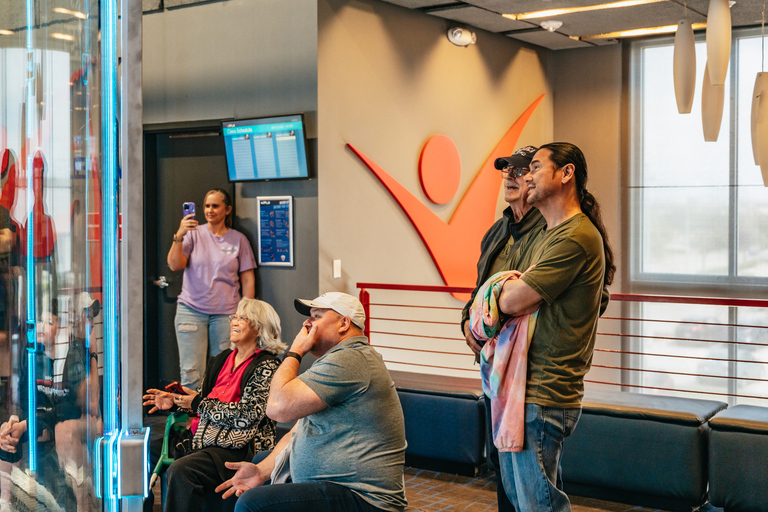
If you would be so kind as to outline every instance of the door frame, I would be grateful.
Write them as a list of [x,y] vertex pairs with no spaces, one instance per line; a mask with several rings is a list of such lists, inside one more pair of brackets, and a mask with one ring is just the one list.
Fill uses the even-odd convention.
[[[159,212],[158,203],[158,175],[159,171],[158,160],[158,135],[197,135],[216,131],[220,135],[222,131],[222,123],[230,118],[151,124],[145,124],[143,131],[144,153],[144,210],[145,214],[143,235],[145,244],[144,249],[144,269],[151,269],[159,256],[158,251],[159,243],[158,223],[146,219],[156,219]],[[144,316],[144,389],[155,388],[160,385],[160,371],[159,364],[160,356],[158,343],[151,344],[147,343],[159,330],[157,310],[160,305],[154,281],[159,276],[147,275],[143,282]],[[235,198],[232,194],[233,208],[235,210]]]

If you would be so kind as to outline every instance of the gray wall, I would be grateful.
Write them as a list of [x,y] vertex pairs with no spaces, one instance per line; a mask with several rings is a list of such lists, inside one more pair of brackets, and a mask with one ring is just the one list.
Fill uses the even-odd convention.
[[[204,120],[219,120],[301,112],[305,113],[312,175],[317,176],[317,0],[225,0],[145,13],[143,20],[143,79],[144,125],[158,126]],[[316,297],[318,284],[317,233],[317,179],[307,181],[283,181],[237,185],[235,189],[236,225],[255,243],[256,195],[293,195],[296,222],[295,243],[296,266],[290,269],[262,268],[257,271],[262,298],[273,305],[283,320],[284,338],[290,342],[300,326],[300,318],[293,308],[292,301],[297,296]]]

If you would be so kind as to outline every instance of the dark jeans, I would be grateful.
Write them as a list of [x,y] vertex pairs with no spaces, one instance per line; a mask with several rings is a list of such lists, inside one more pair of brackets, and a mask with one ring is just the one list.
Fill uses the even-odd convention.
[[490,398],[485,395],[486,427],[487,430],[486,435],[486,448],[488,455],[488,462],[490,467],[495,473],[495,480],[497,488],[497,500],[499,512],[515,512],[515,508],[510,501],[505,490],[501,474],[499,458],[499,453],[493,441],[493,430],[491,414],[491,407]]
[[171,464],[166,473],[167,489],[164,506],[164,510],[170,512],[197,512],[202,511],[205,494],[213,490],[219,485],[234,475],[235,471],[224,468],[224,461],[239,462],[248,459],[248,450],[231,450],[215,447],[210,447],[192,453],[177,459]]
[[236,504],[235,512],[304,512],[310,510],[314,512],[381,512],[381,510],[368,503],[345,486],[329,482],[311,482],[307,483],[294,483],[270,485],[266,485],[249,490],[241,495]]

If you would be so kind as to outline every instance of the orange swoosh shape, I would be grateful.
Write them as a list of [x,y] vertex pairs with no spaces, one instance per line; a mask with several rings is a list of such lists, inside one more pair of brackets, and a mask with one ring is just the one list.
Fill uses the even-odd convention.
[[[480,256],[480,243],[484,234],[494,221],[497,195],[501,182],[501,175],[494,167],[495,158],[512,154],[523,129],[545,95],[541,95],[529,106],[504,135],[483,165],[460,202],[450,221],[446,223],[383,169],[351,144],[346,145],[373,173],[387,189],[400,206],[420,236],[446,285],[451,286],[473,287],[476,280],[476,263]],[[453,294],[458,298],[468,301],[468,294]]]

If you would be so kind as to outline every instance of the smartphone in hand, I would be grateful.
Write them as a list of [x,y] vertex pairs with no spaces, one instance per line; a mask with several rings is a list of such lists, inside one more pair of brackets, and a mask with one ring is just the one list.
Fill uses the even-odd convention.
[[167,386],[166,385],[165,390],[171,393],[175,393],[177,394],[184,395],[188,394],[184,390],[182,386],[177,382],[173,382]]
[[183,204],[183,216],[185,217],[191,214],[192,215],[194,216],[196,212],[195,211],[195,203],[193,202],[186,202],[184,203]]

